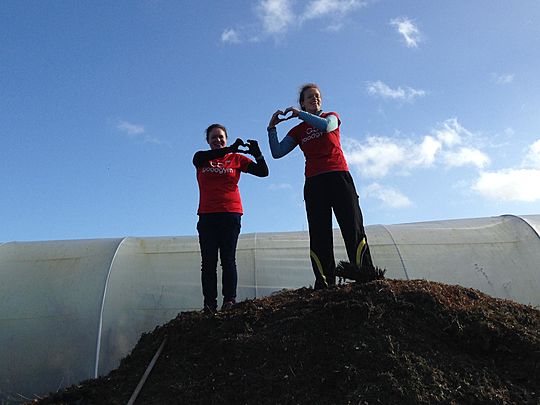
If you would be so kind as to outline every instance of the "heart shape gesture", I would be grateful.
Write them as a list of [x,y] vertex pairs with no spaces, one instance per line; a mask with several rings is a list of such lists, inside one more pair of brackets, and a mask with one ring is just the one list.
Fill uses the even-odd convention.
[[298,116],[298,110],[292,107],[287,107],[284,111],[280,110],[277,110],[272,116],[269,125],[269,127],[274,127],[281,122],[285,121]]
[[244,153],[248,151],[244,149],[239,149],[242,148],[240,147],[245,148],[250,146],[244,142],[241,138],[237,138],[233,144],[230,147],[233,152],[242,152]]
[[291,110],[288,109],[283,112],[281,111],[278,112],[277,117],[280,121],[280,122],[288,120],[292,118],[293,118],[293,114]]

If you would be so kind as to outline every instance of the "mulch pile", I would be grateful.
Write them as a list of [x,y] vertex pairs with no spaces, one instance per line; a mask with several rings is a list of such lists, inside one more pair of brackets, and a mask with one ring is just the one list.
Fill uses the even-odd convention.
[[186,312],[150,333],[143,335],[131,354],[122,361],[120,367],[105,377],[87,381],[48,396],[35,404],[126,404],[165,336],[167,341],[159,358],[137,399],[136,404],[464,404],[473,403],[506,404],[540,404],[540,311],[511,301],[495,299],[476,290],[419,280],[408,281],[387,279],[363,283],[343,284],[330,289],[314,291],[310,288],[282,291],[269,297],[245,301],[214,316],[196,312]]

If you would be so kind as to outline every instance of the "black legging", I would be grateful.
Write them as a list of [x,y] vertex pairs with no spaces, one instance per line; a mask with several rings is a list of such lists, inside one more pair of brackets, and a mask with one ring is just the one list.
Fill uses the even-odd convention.
[[361,269],[366,267],[373,266],[371,257],[363,224],[363,219],[356,191],[352,177],[348,171],[338,171],[320,174],[306,179],[304,189],[304,194],[309,228],[310,244],[310,255],[315,278],[315,288],[321,288],[335,284],[335,262],[333,248],[332,209],[335,215],[341,231],[350,263],[358,265]]

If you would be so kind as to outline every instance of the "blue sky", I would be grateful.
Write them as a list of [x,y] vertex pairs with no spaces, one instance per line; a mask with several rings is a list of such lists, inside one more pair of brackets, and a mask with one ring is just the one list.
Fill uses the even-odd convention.
[[[323,109],[340,113],[342,141],[360,196],[366,225],[492,216],[504,214],[540,214],[540,1],[425,1],[296,0],[213,1],[35,1],[3,0],[0,4],[0,188],[0,243],[9,241],[195,235],[198,190],[191,160],[194,152],[206,148],[203,129],[216,121],[228,127],[229,138],[258,139],[269,164],[270,176],[264,179],[243,174],[240,185],[244,206],[243,233],[303,230],[307,228],[302,196],[304,159],[299,149],[279,160],[271,159],[265,130],[273,111],[295,105],[299,86],[306,82],[318,82],[323,94]],[[295,122],[291,120],[277,127],[280,139]]]

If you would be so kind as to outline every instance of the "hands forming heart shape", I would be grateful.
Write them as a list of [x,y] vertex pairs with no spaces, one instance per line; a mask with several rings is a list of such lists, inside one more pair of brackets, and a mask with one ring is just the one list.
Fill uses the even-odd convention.
[[237,149],[238,152],[243,153],[248,153],[249,151],[249,145],[245,143],[241,144],[243,145],[239,145],[239,147]]
[[273,119],[275,119],[275,124],[294,118],[298,116],[298,110],[293,107],[289,107],[284,110],[285,111],[279,110],[277,110],[274,114]]
[[247,149],[240,149],[243,148],[248,148],[249,146],[249,144],[245,143],[241,138],[237,138],[233,144],[230,146],[232,147],[234,151],[241,152],[247,152]]
[[268,128],[274,127],[281,122],[294,118],[298,117],[299,111],[299,110],[293,107],[289,107],[284,110],[278,110],[274,112],[270,120]]
[[[277,116],[277,117],[280,121],[285,121],[290,119],[294,117],[293,116],[292,110],[286,109],[288,110],[283,111],[279,110]],[[290,114],[290,115],[287,114],[291,113]]]
[[235,142],[231,146],[234,152],[247,153],[256,156],[262,155],[257,141],[249,139],[245,142],[240,138],[237,138]]

